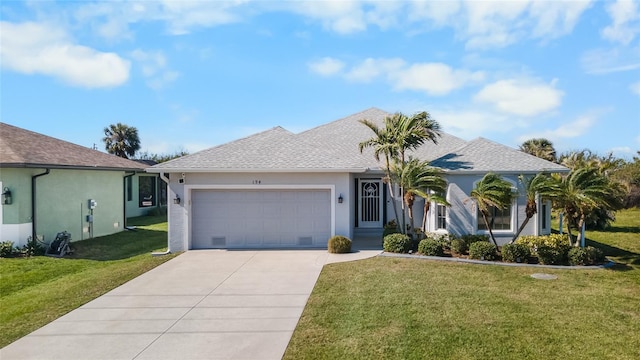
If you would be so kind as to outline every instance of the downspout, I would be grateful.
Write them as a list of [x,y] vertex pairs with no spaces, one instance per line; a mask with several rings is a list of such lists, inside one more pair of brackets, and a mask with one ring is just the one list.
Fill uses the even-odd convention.
[[127,187],[127,178],[130,178],[136,174],[136,172],[131,172],[133,173],[124,176],[123,179],[123,189],[124,187],[123,196],[123,229],[126,229],[127,219],[126,213],[127,201],[127,194],[128,196]]
[[[163,252],[155,252],[150,255],[154,256],[158,256],[167,255],[171,253],[169,249],[169,236],[168,234],[167,241],[167,250]],[[166,177],[164,172],[160,172],[159,175],[162,180],[169,186],[170,181],[168,177]],[[169,198],[168,194],[169,194],[168,188],[167,190],[167,209],[170,205],[169,204]],[[167,214],[167,217],[169,217],[169,214]]]
[[36,240],[36,181],[38,177],[44,176],[50,174],[50,170],[51,169],[47,168],[44,173],[37,174],[32,176],[31,180],[32,184],[31,189],[31,209],[32,217],[31,215],[32,221],[32,240]]

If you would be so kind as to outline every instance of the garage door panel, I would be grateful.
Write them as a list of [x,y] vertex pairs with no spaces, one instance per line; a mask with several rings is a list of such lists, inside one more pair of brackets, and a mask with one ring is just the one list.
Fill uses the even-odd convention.
[[330,190],[193,190],[191,215],[192,223],[192,248],[231,247],[266,247],[325,246],[331,230]]

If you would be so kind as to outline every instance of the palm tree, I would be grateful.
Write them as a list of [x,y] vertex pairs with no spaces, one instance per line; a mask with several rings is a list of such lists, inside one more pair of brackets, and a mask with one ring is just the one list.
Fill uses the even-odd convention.
[[[428,161],[421,161],[411,157],[409,160],[403,163],[397,161],[392,167],[392,173],[404,191],[403,198],[407,208],[411,227],[415,230],[413,207],[416,196],[422,197],[425,201],[425,215],[428,211],[431,200],[444,205],[449,205],[445,198],[444,193],[446,191],[447,183],[443,176],[442,170],[429,166]],[[424,221],[422,228],[424,232]]]
[[103,140],[105,143],[105,148],[109,154],[113,154],[120,157],[127,158],[134,155],[140,148],[140,142],[136,128],[120,123],[112,124],[105,128],[104,131],[105,136]]
[[556,161],[556,152],[553,146],[552,142],[544,138],[534,138],[526,141],[519,147],[521,151],[552,162]]
[[398,151],[397,143],[393,133],[391,131],[394,125],[391,117],[384,117],[385,128],[380,128],[374,123],[365,119],[359,121],[374,132],[375,136],[371,138],[359,143],[359,149],[362,154],[365,148],[373,148],[375,161],[380,161],[380,155],[384,155],[384,168],[385,176],[384,181],[388,186],[389,193],[392,199],[392,203],[396,220],[398,219],[398,215],[396,203],[394,197],[393,185],[391,179],[391,171],[390,169],[391,159],[397,157]]
[[574,245],[579,246],[582,240],[582,235],[580,231],[588,215],[595,210],[601,208],[607,210],[616,210],[621,208],[623,199],[623,192],[619,184],[609,180],[607,177],[599,173],[597,169],[589,167],[584,167],[573,169],[569,174],[563,177],[556,176],[554,179],[559,187],[560,191],[559,195],[556,200],[556,206],[562,209],[569,219],[567,226],[570,239],[572,239],[571,230],[571,225],[574,224],[578,233],[576,241]]
[[[391,121],[393,125],[392,131],[396,140],[398,153],[400,162],[405,163],[406,151],[415,150],[426,142],[431,141],[437,144],[437,139],[440,135],[440,126],[438,122],[430,117],[429,112],[419,112],[410,117],[400,113],[393,114]],[[403,233],[406,233],[405,206],[405,202],[402,202],[402,223]],[[405,191],[400,183],[400,191],[402,195]]]
[[523,186],[524,192],[526,196],[527,200],[525,211],[526,216],[525,219],[518,229],[510,243],[513,243],[518,237],[529,221],[537,212],[537,197],[539,196],[543,199],[547,199],[555,197],[559,191],[559,186],[554,182],[550,178],[547,174],[539,173],[532,177],[526,177],[520,175],[519,180]]
[[497,246],[497,243],[494,236],[489,222],[490,210],[493,207],[500,209],[504,209],[510,206],[517,194],[512,188],[511,184],[507,181],[503,179],[498,175],[493,173],[487,173],[476,185],[469,195],[475,200],[480,211],[493,243]]

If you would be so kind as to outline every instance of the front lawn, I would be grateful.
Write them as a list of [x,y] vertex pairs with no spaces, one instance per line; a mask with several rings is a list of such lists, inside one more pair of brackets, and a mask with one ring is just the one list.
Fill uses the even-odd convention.
[[129,219],[127,224],[140,225],[135,231],[126,231],[116,234],[72,243],[73,255],[61,259],[41,256],[26,258],[0,259],[0,348],[31,332],[99,296],[172,258],[175,255],[151,257],[150,252],[165,250],[167,241],[167,226],[166,217],[144,217]]
[[[618,212],[618,220],[609,232],[588,232],[589,244],[601,247],[605,253],[623,264],[608,270],[565,270],[450,263],[417,259],[379,257],[355,262],[325,265],[285,354],[285,359],[438,359],[442,358],[465,359],[560,359],[565,358],[640,359],[638,336],[640,329],[640,209]],[[537,271],[558,275],[556,280],[536,280],[529,276]]]

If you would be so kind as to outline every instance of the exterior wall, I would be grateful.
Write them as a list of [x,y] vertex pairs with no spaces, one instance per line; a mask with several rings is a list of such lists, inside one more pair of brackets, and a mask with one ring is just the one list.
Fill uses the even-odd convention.
[[[123,230],[124,223],[123,214],[124,205],[123,192],[123,171],[73,170],[52,169],[49,174],[36,178],[36,234],[43,235],[46,243],[54,240],[57,233],[65,230],[71,233],[73,241],[111,234]],[[12,189],[13,205],[3,205],[2,222],[2,241],[13,241],[18,246],[24,245],[31,234],[31,176],[44,173],[45,169],[16,169],[6,168],[2,170],[2,184]],[[97,205],[93,212],[93,224],[88,223],[86,218],[91,212],[88,206],[88,199],[96,200]],[[18,226],[23,230],[16,235],[14,230],[5,232],[5,226]],[[14,234],[17,238],[4,238],[7,233]]]
[[[169,232],[169,251],[173,252],[186,250],[190,249],[190,205],[191,189],[202,188],[230,187],[252,189],[267,189],[271,187],[294,188],[302,186],[332,187],[334,199],[334,219],[335,235],[353,236],[353,214],[350,210],[352,206],[352,182],[349,174],[296,173],[188,173],[184,174],[184,183],[179,183],[182,178],[182,173],[173,173],[169,175],[170,181],[168,194]],[[181,200],[181,204],[173,204],[176,194]],[[338,204],[337,197],[342,194],[344,200],[342,204]]]
[[159,176],[155,174],[136,174],[131,177],[132,185],[132,193],[131,200],[126,199],[126,185],[125,188],[126,214],[127,218],[147,215],[149,211],[159,206],[161,206],[160,201],[160,186],[166,183],[161,181],[157,182],[156,186],[155,195],[158,201],[155,206],[147,207],[143,207],[139,206],[139,180],[142,176],[155,178],[156,182]]
[[8,205],[1,204],[2,211],[0,218],[0,241],[12,241],[17,247],[25,244],[32,231],[31,206],[31,176],[43,172],[41,169],[25,169],[3,168],[0,171],[0,181],[2,184],[0,188],[8,187],[12,193],[12,204]]

